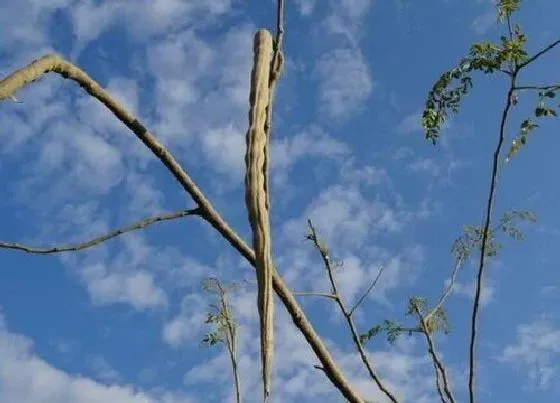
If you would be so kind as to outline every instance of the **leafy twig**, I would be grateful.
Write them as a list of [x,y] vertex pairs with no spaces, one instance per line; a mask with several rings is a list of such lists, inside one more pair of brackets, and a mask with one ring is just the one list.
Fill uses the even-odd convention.
[[455,403],[455,400],[451,391],[447,373],[436,350],[433,339],[431,335],[432,331],[429,326],[429,321],[422,315],[421,308],[418,304],[413,304],[412,308],[418,317],[421,327],[422,332],[425,336],[428,346],[428,351],[434,364],[436,373],[436,383],[438,391],[443,402],[444,400],[441,392],[440,379],[440,375],[442,379],[445,393],[450,403]]
[[219,307],[213,304],[209,305],[217,312],[207,314],[206,323],[215,323],[217,327],[216,332],[208,333],[202,341],[202,344],[211,346],[216,344],[221,341],[226,345],[232,366],[236,399],[237,403],[241,403],[241,393],[237,359],[237,349],[236,345],[237,341],[237,324],[231,310],[227,294],[230,289],[236,286],[231,284],[228,288],[223,286],[217,278],[208,278],[203,285],[204,290],[217,295],[219,302]]

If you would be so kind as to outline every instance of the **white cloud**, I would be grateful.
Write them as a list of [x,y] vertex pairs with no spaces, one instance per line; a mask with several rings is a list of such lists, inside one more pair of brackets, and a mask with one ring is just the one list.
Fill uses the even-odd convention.
[[411,171],[419,173],[425,173],[434,177],[438,177],[442,171],[438,165],[433,159],[429,158],[424,158],[420,157],[408,165],[408,167]]
[[397,125],[396,131],[401,134],[407,134],[418,131],[422,130],[421,122],[422,114],[418,112],[415,112],[403,118],[403,120]]
[[299,12],[304,16],[310,16],[313,12],[314,8],[316,4],[316,0],[295,0],[295,3],[298,7]]
[[362,165],[356,166],[355,159],[347,159],[341,169],[340,175],[343,182],[364,186],[369,186],[378,185],[382,183],[389,182],[389,177],[386,170],[372,165]]
[[[200,295],[195,294],[191,294],[184,297],[181,302],[180,313],[165,324],[162,333],[162,340],[173,347],[178,347],[185,343],[193,341],[200,341],[205,330],[205,326],[204,322],[206,318],[206,313],[210,311],[208,304]],[[209,326],[208,331],[212,330]]]
[[537,388],[545,390],[555,386],[558,382],[560,370],[560,330],[553,327],[551,323],[543,320],[537,320],[532,323],[519,325],[516,332],[516,342],[506,346],[502,351],[498,359],[503,362],[512,363],[526,370],[529,378]]
[[373,84],[367,63],[360,51],[356,49],[335,49],[321,56],[316,64],[315,73],[319,79],[319,99],[321,111],[331,118],[340,119],[347,118],[361,109],[364,103],[369,97],[373,88]]
[[229,12],[231,7],[231,0],[215,0],[210,2],[205,0],[192,0],[188,2],[177,0],[139,0],[132,4],[124,0],[118,0],[100,3],[93,0],[79,2],[72,8],[72,18],[73,28],[78,40],[78,49],[82,49],[90,42],[96,39],[106,30],[114,24],[118,23],[129,31],[133,38],[140,40],[150,36],[176,30],[180,27],[192,26],[194,22],[202,26]]
[[273,141],[271,145],[271,163],[273,169],[286,169],[305,157],[320,157],[336,159],[350,154],[350,148],[344,143],[327,134],[324,130],[316,126],[311,126],[309,129],[289,137]]
[[190,399],[169,393],[163,393],[159,396],[152,396],[131,385],[105,384],[77,375],[71,375],[54,367],[33,353],[32,348],[33,343],[27,337],[9,332],[2,317],[0,315],[0,402],[52,403],[100,403],[109,402],[134,403],[189,403]]
[[167,298],[165,292],[155,284],[153,275],[147,272],[113,273],[108,273],[106,268],[100,264],[87,267],[82,270],[82,275],[87,285],[88,290],[94,303],[99,304],[122,303],[127,303],[139,310],[163,307],[167,306]]
[[368,201],[357,186],[350,186],[334,185],[324,190],[317,196],[299,219],[287,221],[285,225],[284,232],[288,238],[299,239],[308,228],[306,221],[310,217],[324,241],[330,244],[336,244],[340,249],[349,248],[355,250],[361,247],[368,236],[379,231],[395,232],[400,230],[404,225],[403,216],[381,201]]
[[109,364],[105,358],[99,355],[90,356],[87,360],[88,364],[91,368],[96,374],[99,379],[103,381],[118,381],[120,378],[120,374]]
[[[476,288],[476,283],[474,279],[471,283],[465,284],[459,282],[455,282],[453,289],[453,294],[467,297],[473,299],[475,294]],[[487,282],[482,287],[480,296],[481,296],[480,302],[483,307],[494,301],[494,292],[495,288]],[[449,278],[445,283],[446,288],[450,283]]]
[[203,136],[201,140],[206,157],[209,162],[215,162],[212,165],[217,171],[225,174],[229,174],[236,177],[240,180],[245,170],[244,159],[246,145],[245,144],[245,133],[230,126],[226,127],[211,129]]
[[476,17],[471,24],[471,28],[475,33],[480,35],[486,33],[492,26],[496,26],[497,22],[495,9],[487,12]]

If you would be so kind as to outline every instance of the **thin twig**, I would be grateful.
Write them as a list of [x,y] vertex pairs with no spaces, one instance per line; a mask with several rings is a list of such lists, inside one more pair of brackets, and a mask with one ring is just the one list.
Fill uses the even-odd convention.
[[560,84],[552,84],[554,85],[538,86],[534,85],[516,86],[515,85],[514,90],[556,90],[560,89]]
[[338,299],[338,296],[333,294],[328,293],[314,292],[294,292],[293,295],[298,296],[315,296],[328,298],[336,300]]
[[533,62],[546,53],[551,50],[555,47],[560,44],[560,39],[558,39],[531,57],[525,61],[519,64],[517,68],[518,71],[523,68],[529,64]]
[[75,244],[50,247],[34,247],[28,246],[18,243],[0,242],[0,248],[18,250],[33,254],[52,254],[71,251],[77,251],[82,250],[96,246],[106,241],[132,231],[146,227],[157,222],[166,221],[181,218],[188,216],[201,214],[199,208],[183,210],[145,219],[133,224],[131,224],[85,242]]
[[220,301],[220,308],[223,313],[226,324],[226,343],[232,366],[236,398],[236,403],[241,403],[241,391],[237,357],[237,330],[237,326],[230,309],[230,305],[227,296],[227,288],[223,287],[219,280],[214,278],[215,279],[210,279],[214,284],[218,293]]
[[[200,215],[233,247],[253,266],[255,266],[255,253],[247,244],[224,220],[180,164],[176,160],[173,156],[135,117],[114,99],[111,95],[79,68],[55,55],[46,55],[34,61],[27,66],[14,72],[0,82],[0,101],[13,95],[16,91],[37,79],[45,73],[54,72],[77,83],[87,92],[103,104],[145,144],[152,152],[168,169],[184,189],[193,199],[200,209]],[[296,325],[322,364],[329,379],[349,402],[362,403],[363,399],[340,370],[295,298],[274,268],[273,273],[273,287]]]
[[428,346],[428,351],[436,368],[436,383],[441,397],[441,392],[439,380],[440,374],[443,381],[444,391],[450,403],[455,403],[455,400],[451,391],[450,385],[448,380],[448,376],[445,368],[442,363],[436,350],[434,342],[432,337],[428,328],[426,318],[422,314],[417,306],[415,306],[415,311],[420,321],[422,329],[422,333],[425,335]]
[[311,232],[308,236],[308,239],[312,241],[316,249],[319,251],[329,278],[333,295],[338,296],[335,300],[341,311],[346,321],[352,336],[353,341],[357,349],[361,359],[369,374],[378,387],[389,399],[392,403],[398,403],[397,398],[389,390],[385,385],[369,361],[353,320],[340,295],[335,281],[331,264],[331,260],[327,250],[319,241],[315,230],[310,219],[308,223]]
[[380,277],[384,270],[384,269],[383,265],[378,272],[378,273],[366,291],[358,300],[354,305],[349,311],[349,314],[351,317],[354,312],[361,304],[374,287],[376,286],[380,278]]
[[449,295],[450,295],[456,281],[457,274],[459,269],[463,262],[462,259],[457,259],[454,266],[452,273],[451,279],[449,284],[432,310],[426,315],[425,319],[428,320],[439,310]]

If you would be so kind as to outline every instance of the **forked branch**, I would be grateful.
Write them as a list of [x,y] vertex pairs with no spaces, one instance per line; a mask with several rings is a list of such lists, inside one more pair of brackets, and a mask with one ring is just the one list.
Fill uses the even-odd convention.
[[[221,234],[223,238],[241,254],[251,265],[255,266],[255,253],[245,242],[223,219],[187,173],[168,150],[127,110],[96,82],[83,71],[69,62],[56,55],[46,55],[19,69],[0,81],[0,100],[10,99],[20,89],[47,73],[52,72],[56,73],[79,84],[85,91],[104,105],[149,148],[152,152],[168,169],[187,193],[191,196],[198,206],[200,216]],[[273,284],[275,291],[283,303],[295,324],[301,332],[321,363],[329,379],[348,401],[359,403],[364,401],[339,369],[295,298],[278,274],[273,268]]]
[[[387,388],[375,370],[370,362],[352,317],[352,311],[348,310],[339,293],[337,284],[334,276],[331,258],[327,249],[320,241],[317,236],[316,230],[312,224],[311,220],[307,220],[311,232],[306,236],[313,244],[320,254],[330,282],[333,297],[346,321],[354,343],[361,359],[371,378],[377,386],[387,397],[392,403],[398,403],[396,396]],[[379,277],[379,273],[376,279],[373,284],[376,284]],[[370,293],[372,285],[366,293]]]

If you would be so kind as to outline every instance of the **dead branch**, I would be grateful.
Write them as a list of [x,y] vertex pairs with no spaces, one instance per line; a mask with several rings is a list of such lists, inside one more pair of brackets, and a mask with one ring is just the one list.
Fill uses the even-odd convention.
[[347,309],[338,291],[338,287],[334,278],[331,261],[328,251],[319,240],[317,236],[316,231],[310,219],[307,221],[310,228],[310,232],[307,238],[313,242],[315,248],[319,251],[330,281],[332,293],[336,298],[334,298],[346,321],[354,343],[362,361],[372,379],[378,387],[389,399],[392,403],[398,403],[397,399],[392,393],[384,384],[380,377],[376,372],[369,360],[362,343],[350,312]]
[[372,290],[377,284],[384,270],[384,267],[381,267],[376,276],[369,286],[366,291],[357,301],[352,307],[349,311],[349,315],[352,316],[354,312],[363,302]]
[[[103,104],[127,127],[136,135],[169,170],[183,188],[193,199],[197,204],[200,210],[199,215],[221,234],[223,238],[243,256],[251,265],[255,266],[255,253],[245,242],[223,219],[187,173],[168,150],[127,110],[96,82],[80,69],[56,55],[46,55],[34,61],[27,66],[17,70],[4,79],[0,81],[0,101],[10,97],[18,90],[45,74],[50,72],[54,72],[79,84],[85,91]],[[273,284],[275,291],[283,303],[295,324],[301,332],[323,366],[329,379],[349,402],[363,403],[362,399],[339,369],[295,298],[277,272],[273,268]]]
[[312,296],[323,297],[332,299],[337,300],[339,297],[336,295],[330,293],[312,292],[294,292],[294,295],[297,296]]
[[87,241],[75,244],[50,247],[51,248],[41,247],[34,247],[28,246],[18,243],[12,243],[0,241],[0,248],[18,250],[33,254],[52,254],[71,251],[78,251],[90,248],[98,245],[106,241],[132,231],[145,228],[157,222],[167,221],[193,215],[199,215],[200,211],[198,208],[188,210],[182,210],[177,212],[169,213],[145,219],[133,224],[131,224]]

